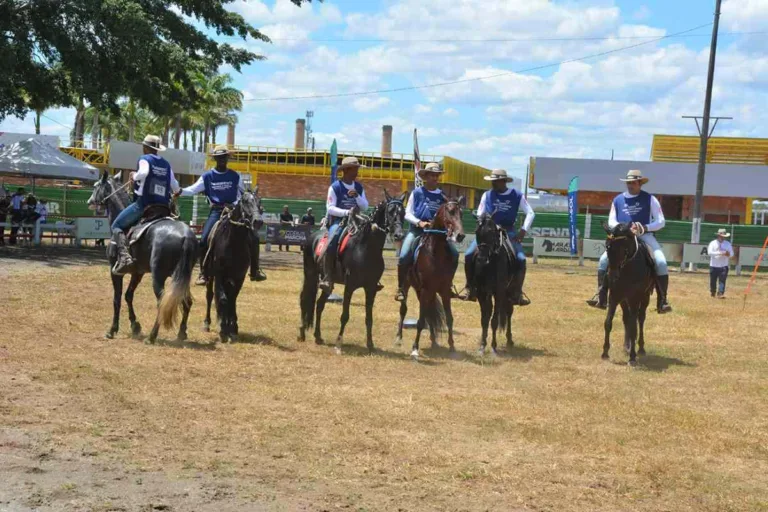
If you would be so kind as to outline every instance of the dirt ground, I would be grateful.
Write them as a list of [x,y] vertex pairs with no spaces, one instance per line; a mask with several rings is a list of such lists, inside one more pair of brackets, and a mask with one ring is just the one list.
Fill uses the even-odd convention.
[[[246,284],[239,303],[241,340],[231,345],[215,344],[216,334],[201,332],[205,293],[196,286],[188,342],[177,343],[168,331],[154,347],[130,338],[126,310],[116,340],[103,339],[111,318],[111,289],[102,249],[30,248],[0,249],[0,511],[294,511],[418,511],[571,511],[689,511],[768,510],[768,355],[765,313],[768,302],[768,278],[759,277],[744,311],[741,296],[748,279],[731,276],[727,301],[710,300],[705,272],[671,276],[672,315],[649,314],[647,354],[634,370],[626,365],[620,321],[616,321],[610,363],[601,360],[603,314],[583,304],[594,289],[594,267],[580,268],[552,261],[530,266],[526,289],[534,304],[514,312],[515,347],[496,356],[478,357],[479,309],[476,304],[455,304],[457,355],[425,345],[420,363],[409,359],[412,330],[401,347],[393,344],[397,316],[391,260],[375,310],[375,355],[366,354],[361,296],[355,300],[343,355],[337,356],[331,347],[296,342],[301,274],[299,253],[265,253],[264,265],[269,281]],[[137,292],[138,313],[146,334],[153,320],[153,298],[147,282]],[[326,340],[334,340],[341,308],[329,304],[323,326]]]

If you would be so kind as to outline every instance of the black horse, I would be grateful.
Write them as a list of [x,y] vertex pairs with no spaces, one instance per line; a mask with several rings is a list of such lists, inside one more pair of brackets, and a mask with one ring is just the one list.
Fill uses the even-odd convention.
[[[197,254],[197,239],[190,227],[182,222],[165,218],[148,227],[139,241],[132,246],[132,253],[135,263],[125,298],[128,305],[132,336],[137,338],[141,332],[141,325],[137,320],[133,305],[134,293],[145,273],[151,273],[154,293],[158,301],[158,314],[147,341],[154,343],[161,325],[169,330],[177,321],[180,308],[183,314],[177,338],[180,342],[187,339],[187,321],[192,302],[190,290],[190,281]],[[110,222],[131,203],[125,186],[120,181],[104,172],[94,186],[94,190],[88,201],[90,208],[106,207]],[[119,322],[123,277],[111,274],[114,293],[113,300],[114,315],[112,324],[105,337],[112,339],[119,329]],[[110,243],[107,253],[111,269],[117,260],[116,244]],[[164,290],[166,280],[171,277],[170,290]]]
[[519,269],[517,260],[509,245],[507,232],[494,222],[491,215],[484,214],[478,218],[476,234],[477,250],[473,256],[474,262],[474,281],[471,285],[475,288],[481,312],[481,324],[482,332],[479,352],[482,356],[486,351],[489,321],[492,329],[492,353],[497,354],[497,329],[506,330],[506,345],[509,350],[513,345],[511,325],[514,308],[512,301],[515,289],[514,277]]
[[[653,261],[646,245],[632,231],[629,224],[619,224],[612,229],[606,223],[602,223],[607,235],[606,245],[609,261],[609,267],[607,276],[609,293],[607,314],[605,322],[605,337],[602,358],[609,359],[610,334],[616,309],[620,305],[622,309],[625,332],[624,348],[629,355],[629,365],[636,365],[636,355],[645,355],[644,342],[644,324],[651,294],[656,283]],[[636,353],[636,341],[639,345],[639,351]]]
[[[394,199],[385,191],[386,199],[377,206],[371,218],[360,215],[355,211],[350,213],[348,220],[351,233],[345,249],[337,259],[336,274],[332,277],[335,283],[344,285],[343,307],[340,330],[336,342],[336,353],[341,353],[344,331],[349,318],[349,309],[352,296],[356,289],[364,288],[366,296],[367,349],[372,353],[374,349],[372,333],[373,317],[373,308],[379,282],[384,270],[383,249],[388,232],[397,242],[403,238],[403,231],[402,227],[405,214],[404,202],[405,194]],[[318,245],[326,231],[319,231],[303,249],[304,271],[304,281],[300,297],[301,317],[298,340],[304,342],[306,330],[314,324],[315,328],[314,333],[316,344],[324,344],[321,333],[321,317],[330,293],[323,291],[317,299],[320,264],[316,255]]]
[[211,321],[211,302],[215,298],[216,310],[220,325],[220,338],[221,342],[234,341],[238,333],[236,302],[251,262],[251,240],[254,223],[261,223],[260,200],[257,194],[257,190],[253,192],[245,192],[236,206],[226,207],[219,221],[209,237],[209,247],[208,254],[204,256],[205,275],[210,277],[206,283],[206,293],[207,305],[204,331],[209,332]]

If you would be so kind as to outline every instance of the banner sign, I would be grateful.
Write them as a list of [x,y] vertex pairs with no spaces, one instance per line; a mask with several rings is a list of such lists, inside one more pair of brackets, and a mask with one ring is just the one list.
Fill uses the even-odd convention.
[[78,239],[110,239],[112,235],[109,220],[107,217],[98,217],[86,218],[80,217],[76,219],[76,231]]
[[577,231],[576,227],[578,207],[577,202],[578,185],[579,179],[577,175],[570,182],[568,189],[568,202],[569,224],[569,229],[571,253],[573,255],[578,254]]
[[585,239],[583,242],[583,247],[582,251],[584,259],[599,259],[605,251],[605,240],[601,240]]
[[[762,249],[758,247],[745,247],[743,246],[739,248],[739,260],[738,258],[739,265],[752,269],[757,262],[761,253]],[[761,260],[760,267],[768,267],[768,254]]]
[[[683,262],[704,265],[709,265],[711,261],[707,250],[709,245],[701,244],[684,244],[683,251]],[[730,263],[735,265],[736,261],[735,254],[730,256]]]
[[421,167],[420,153],[419,152],[417,134],[417,129],[414,129],[414,185],[416,189],[424,184],[419,174]]
[[552,257],[571,257],[571,246],[570,239],[564,238],[534,237],[533,252],[533,256]]
[[288,244],[295,245],[302,245],[309,242],[311,231],[311,226],[307,225],[290,226],[277,224],[266,224],[266,241],[273,244],[284,245]]

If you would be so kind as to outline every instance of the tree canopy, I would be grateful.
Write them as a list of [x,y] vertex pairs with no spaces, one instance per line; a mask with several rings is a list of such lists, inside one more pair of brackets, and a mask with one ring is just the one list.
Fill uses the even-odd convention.
[[[248,50],[217,42],[196,26],[201,24],[217,34],[266,41],[270,40],[238,15],[225,9],[229,0],[0,0],[0,67],[3,71],[0,81],[0,121],[9,115],[24,117],[31,107],[29,99],[34,98],[37,105],[73,105],[81,97],[91,104],[116,110],[120,97],[130,97],[159,115],[172,115],[196,102],[195,78],[201,73],[212,74],[224,63],[237,70],[263,57]],[[312,0],[290,0],[298,6]]]

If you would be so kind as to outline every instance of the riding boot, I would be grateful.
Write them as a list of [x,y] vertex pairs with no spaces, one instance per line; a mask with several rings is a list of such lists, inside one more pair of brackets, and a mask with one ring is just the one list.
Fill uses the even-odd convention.
[[474,257],[471,257],[465,260],[465,273],[466,283],[464,288],[458,295],[459,300],[474,302],[477,300],[476,291],[472,285],[474,278]]
[[527,298],[523,292],[522,289],[525,278],[527,267],[523,266],[514,277],[514,284],[512,301],[513,305],[520,306],[526,306],[530,304],[530,299]]
[[608,285],[606,277],[606,272],[599,270],[597,275],[598,283],[598,291],[591,299],[587,301],[587,305],[601,309],[607,309]]
[[204,246],[201,251],[200,258],[200,270],[198,278],[195,284],[199,286],[203,286],[207,284],[207,279],[204,272],[204,264],[206,249]]
[[115,239],[118,251],[117,260],[112,270],[113,275],[124,275],[131,272],[133,267],[134,261],[130,254],[125,233],[121,232],[116,234]]
[[406,282],[409,269],[409,264],[399,264],[397,268],[398,270],[398,288],[395,297],[395,301],[400,302],[405,301],[405,296],[404,289]]
[[253,234],[251,235],[250,260],[250,281],[263,281],[267,279],[266,276],[259,266],[260,246],[258,238]]
[[669,279],[669,275],[657,276],[657,310],[659,314],[664,314],[672,311],[672,307],[668,304],[667,298]]
[[319,288],[327,293],[331,293],[333,289],[333,279],[335,267],[335,257],[327,249],[323,258],[323,270],[319,284]]

